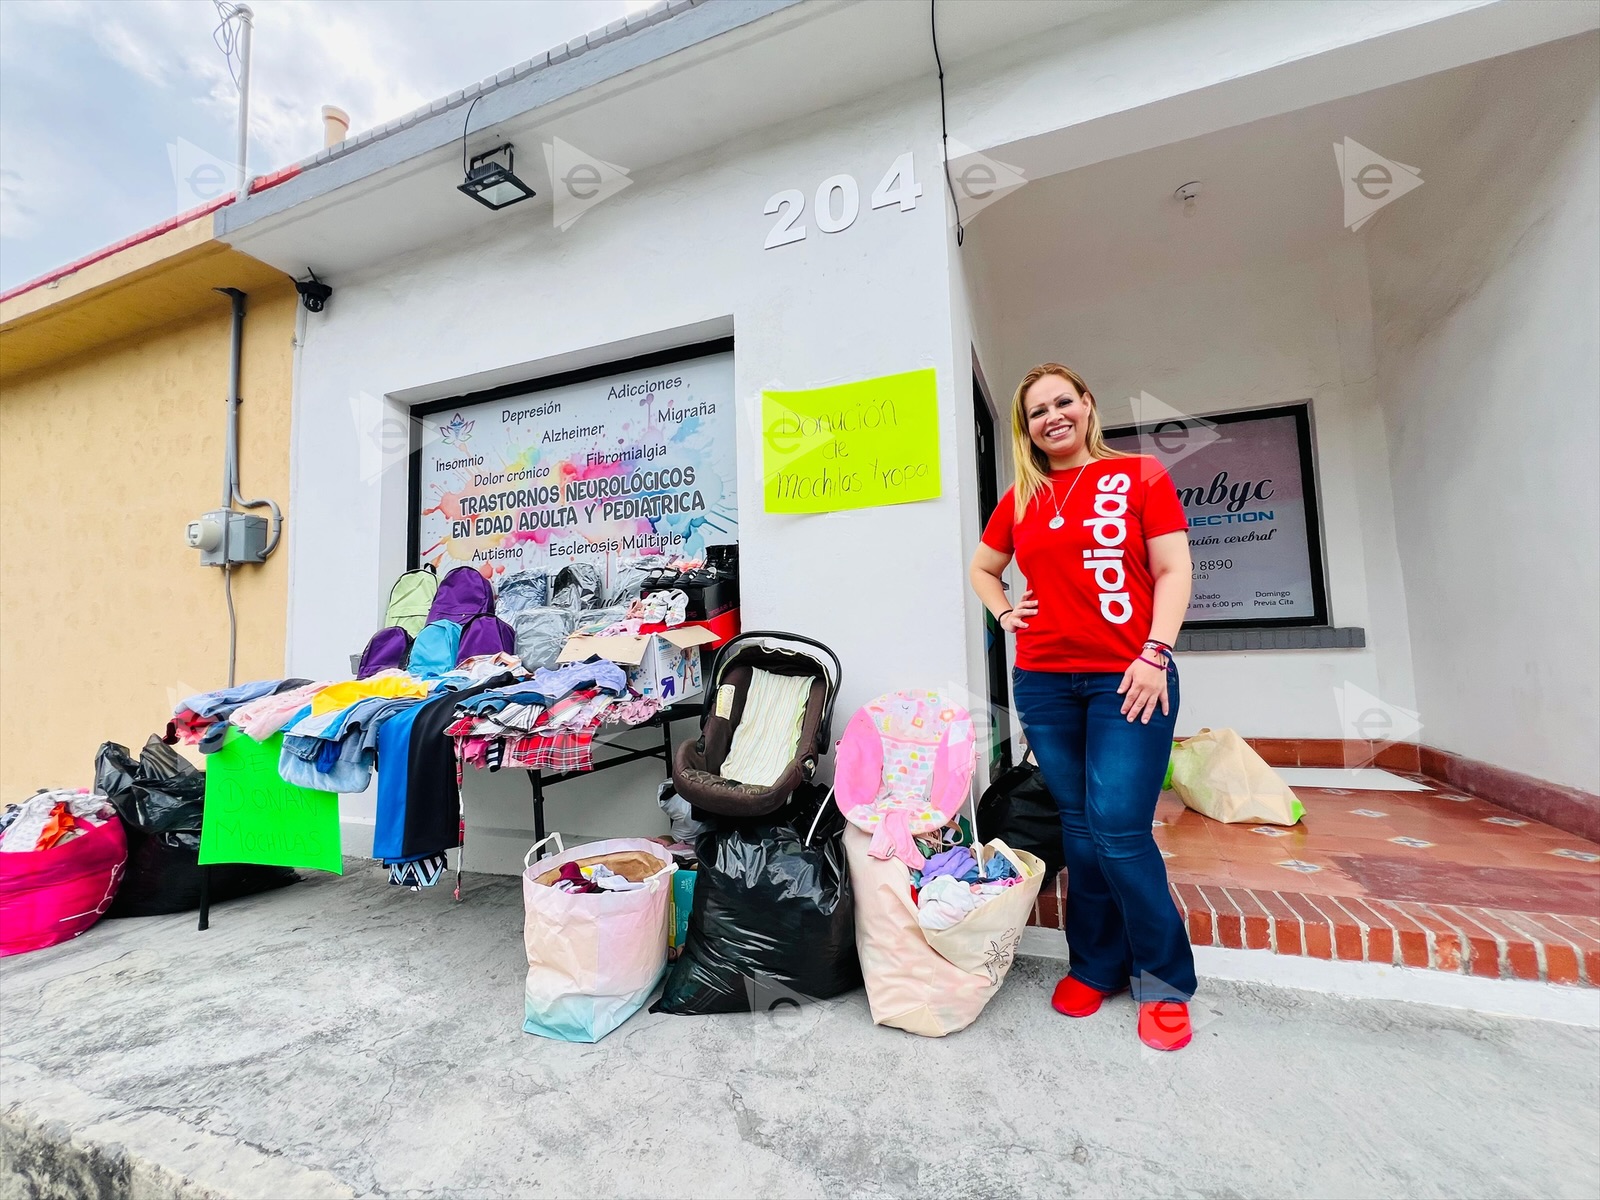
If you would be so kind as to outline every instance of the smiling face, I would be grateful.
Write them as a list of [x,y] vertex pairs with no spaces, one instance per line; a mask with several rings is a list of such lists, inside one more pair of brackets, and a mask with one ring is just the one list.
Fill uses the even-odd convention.
[[1081,395],[1072,382],[1060,376],[1047,374],[1036,380],[1024,394],[1024,413],[1031,442],[1049,459],[1053,469],[1068,466],[1084,450],[1092,400]]

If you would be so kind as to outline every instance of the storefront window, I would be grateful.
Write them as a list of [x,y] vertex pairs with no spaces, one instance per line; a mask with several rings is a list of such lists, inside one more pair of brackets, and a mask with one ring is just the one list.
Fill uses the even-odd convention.
[[1157,457],[1173,479],[1187,515],[1194,572],[1193,596],[1185,619],[1185,628],[1237,628],[1241,626],[1315,626],[1328,624],[1319,517],[1308,404],[1300,404],[1164,421],[1106,431],[1106,441],[1115,449]]
[[655,356],[423,406],[414,413],[412,463],[412,553],[415,564],[433,564],[441,574],[458,565],[472,565],[492,576],[528,569],[555,571],[574,562],[592,565],[608,576],[618,561],[656,550],[671,558],[701,556],[712,546],[738,543],[733,357],[729,341],[671,355]]

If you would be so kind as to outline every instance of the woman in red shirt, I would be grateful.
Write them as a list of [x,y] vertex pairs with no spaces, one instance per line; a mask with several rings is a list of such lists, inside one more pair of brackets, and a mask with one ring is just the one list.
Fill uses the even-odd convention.
[[[1071,971],[1055,988],[1053,1007],[1069,1016],[1088,1017],[1109,996],[1129,986],[1139,1006],[1138,1037],[1154,1049],[1177,1050],[1193,1036],[1186,1004],[1196,987],[1192,953],[1182,920],[1170,898],[1164,862],[1152,836],[1152,819],[1168,760],[1179,700],[1178,674],[1171,653],[1190,598],[1191,568],[1184,513],[1171,480],[1156,459],[1113,451],[1103,441],[1095,400],[1079,375],[1058,363],[1030,369],[1016,391],[1011,412],[1016,485],[1004,496],[985,529],[969,573],[976,594],[1016,641],[1015,701],[1029,746],[1060,812],[1068,882],[1066,928]],[[1015,556],[1028,587],[1014,604],[1007,597],[1001,575]]]

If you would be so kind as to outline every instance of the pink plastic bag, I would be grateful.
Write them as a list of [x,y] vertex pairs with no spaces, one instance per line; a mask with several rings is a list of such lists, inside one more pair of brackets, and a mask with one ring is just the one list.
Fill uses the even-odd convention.
[[122,878],[127,856],[125,833],[119,819],[112,815],[102,826],[85,826],[85,834],[49,849],[0,854],[0,957],[47,947],[79,935],[95,923],[110,906]]

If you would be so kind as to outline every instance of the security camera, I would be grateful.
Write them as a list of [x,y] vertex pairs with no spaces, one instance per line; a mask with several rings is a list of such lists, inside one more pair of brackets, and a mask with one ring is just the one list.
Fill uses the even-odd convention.
[[330,286],[319,281],[313,272],[308,272],[311,279],[304,281],[296,281],[295,286],[306,309],[311,312],[321,312],[333,291]]

